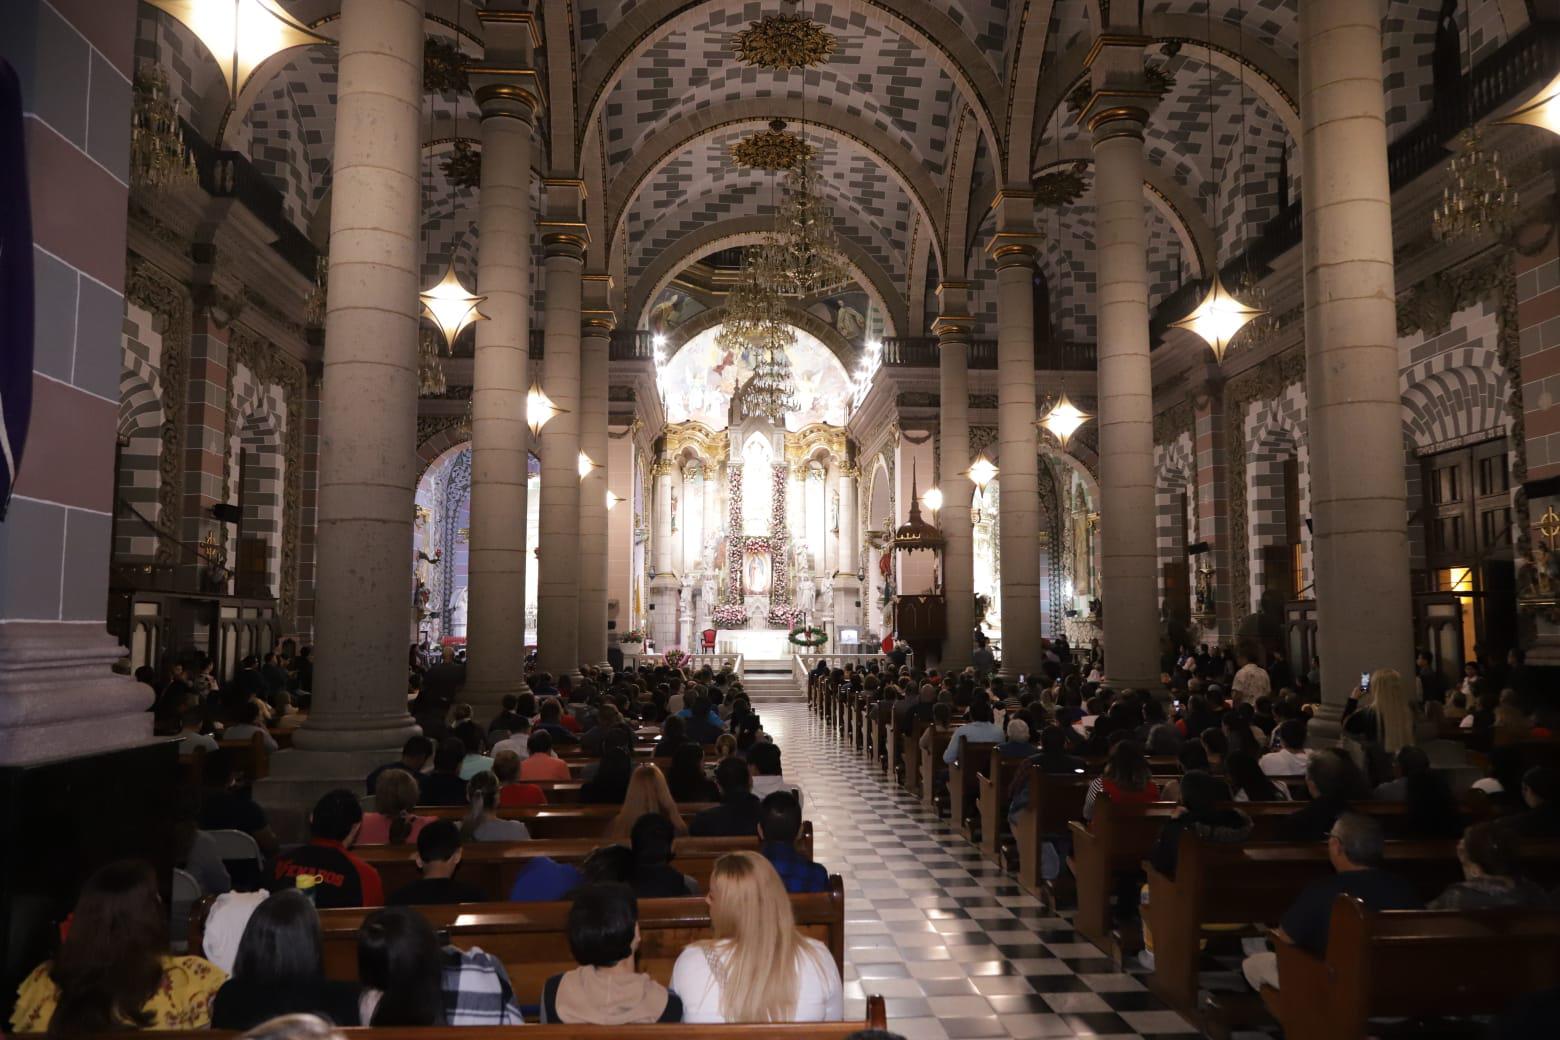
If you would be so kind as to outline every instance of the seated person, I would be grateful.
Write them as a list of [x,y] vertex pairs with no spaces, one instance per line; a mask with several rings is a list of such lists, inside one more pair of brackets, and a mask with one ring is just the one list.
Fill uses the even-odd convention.
[[541,1008],[542,1023],[618,1025],[681,1021],[682,1001],[647,974],[635,972],[635,956],[640,944],[637,901],[631,889],[622,884],[593,884],[576,892],[568,917],[568,938],[571,952],[579,967],[545,980]]
[[223,739],[234,741],[250,741],[257,733],[263,737],[262,742],[268,752],[274,753],[280,749],[277,742],[264,727],[262,718],[263,708],[259,702],[251,699],[238,704],[234,709],[235,724],[229,726],[224,730]]
[[529,756],[528,742],[532,731],[532,724],[529,718],[522,716],[515,720],[511,729],[505,730],[489,730],[490,734],[494,739],[491,750],[496,765],[497,757],[505,751],[513,752],[521,762]]
[[802,828],[802,809],[795,797],[784,791],[770,794],[762,800],[758,828],[762,854],[775,869],[788,893],[810,893],[827,891],[829,887],[828,873],[825,867],[804,858],[794,847]]
[[1523,907],[1544,908],[1549,906],[1549,897],[1542,887],[1518,874],[1520,839],[1511,831],[1495,822],[1484,822],[1468,827],[1456,846],[1465,879],[1450,886],[1427,905],[1429,909],[1478,910],[1505,907]]
[[419,833],[434,817],[414,813],[420,794],[419,784],[412,775],[400,767],[379,771],[374,794],[375,811],[364,815],[357,843],[364,845],[400,845],[415,841]]
[[462,951],[454,946],[440,946],[436,933],[426,919],[410,907],[389,907],[367,916],[358,932],[358,974],[364,989],[358,1005],[360,1021],[371,1026],[486,1026],[524,1024],[503,962],[475,946]]
[[746,757],[753,772],[752,792],[761,799],[774,792],[785,791],[792,793],[800,804],[803,795],[799,786],[787,780],[782,774],[782,757],[780,748],[772,742],[754,744]]
[[[1066,752],[1067,736],[1062,726],[1050,725],[1040,731],[1040,749],[1031,754],[1028,761],[1048,775],[1080,775],[1084,773],[1085,761]],[[1029,787],[1027,771],[1020,769],[1009,792],[1010,802],[1009,811],[1010,825],[1017,814],[1027,810],[1029,802]]]
[[478,723],[469,718],[454,726],[453,734],[463,745],[465,754],[458,771],[460,777],[464,780],[468,780],[479,772],[490,771],[493,763],[491,757],[486,753],[487,747],[486,735]]
[[678,804],[720,801],[720,789],[705,773],[703,747],[692,741],[686,741],[674,752],[666,777],[670,793]]
[[640,818],[649,812],[665,817],[675,836],[687,836],[688,830],[677,804],[673,799],[666,779],[657,765],[650,763],[637,766],[632,774],[619,811],[608,830],[607,836],[615,840],[627,839]]
[[642,815],[632,827],[630,836],[632,864],[628,873],[622,880],[629,884],[638,898],[680,898],[699,894],[699,886],[695,880],[671,866],[676,833],[670,821],[664,816],[653,812]]
[[532,733],[527,743],[529,754],[520,765],[519,778],[524,781],[566,781],[571,779],[570,765],[553,753],[555,738],[552,730],[537,728]]
[[715,862],[710,885],[709,904],[713,939],[695,943],[684,949],[674,964],[670,989],[683,1000],[683,1021],[740,1023],[838,1021],[843,1018],[843,986],[839,970],[827,946],[797,931],[790,901],[774,868],[757,852],[734,852],[722,856]]
[[235,758],[229,749],[207,754],[204,761],[202,782],[203,790],[201,806],[198,817],[199,829],[206,831],[235,829],[250,834],[267,857],[274,856],[280,848],[279,840],[270,826],[264,810],[252,799],[248,785],[235,771]]
[[[1224,764],[1224,775],[1232,794],[1233,800],[1243,802],[1273,802],[1290,800],[1288,786],[1275,781],[1261,769],[1258,759],[1247,751],[1229,753]],[[1206,756],[1199,743],[1190,746],[1206,761]],[[1174,784],[1166,784],[1167,795],[1170,788]]]
[[1301,776],[1305,773],[1310,753],[1305,749],[1306,731],[1306,722],[1302,719],[1290,719],[1279,725],[1276,732],[1279,749],[1260,756],[1259,765],[1263,773],[1271,777]]
[[1406,802],[1409,781],[1410,777],[1430,771],[1431,765],[1429,758],[1425,751],[1415,745],[1410,744],[1401,748],[1393,757],[1393,767],[1395,778],[1378,785],[1373,791],[1372,800]]
[[383,890],[380,876],[375,868],[350,852],[361,826],[363,815],[358,799],[347,789],[335,789],[320,798],[309,817],[310,840],[308,844],[287,851],[277,859],[274,888],[294,887],[298,877],[307,875],[314,879],[312,898],[318,908],[375,907],[383,904]]
[[1183,775],[1180,782],[1179,804],[1162,828],[1147,858],[1155,870],[1171,879],[1175,879],[1181,835],[1189,832],[1206,841],[1222,843],[1237,843],[1247,840],[1253,829],[1253,821],[1245,813],[1233,808],[1219,808],[1219,802],[1229,801],[1229,792],[1225,782],[1207,772],[1194,770]]
[[[1332,907],[1336,895],[1347,895],[1360,900],[1370,910],[1415,909],[1423,905],[1411,884],[1381,869],[1384,841],[1380,822],[1364,814],[1343,811],[1331,826],[1327,841],[1329,859],[1336,873],[1313,883],[1301,892],[1281,919],[1279,934],[1320,958],[1326,954]],[[1249,955],[1241,967],[1252,989],[1279,985],[1276,954],[1268,952]]]
[[435,820],[421,830],[416,842],[417,850],[415,861],[421,873],[421,878],[391,893],[387,900],[387,905],[415,906],[452,904],[485,901],[485,894],[475,886],[455,879],[454,875],[461,862],[461,830],[453,821]]
[[355,983],[326,979],[322,935],[318,912],[309,898],[300,892],[289,890],[274,893],[253,911],[240,940],[231,977],[217,992],[211,1008],[211,1028],[243,1031],[282,1014],[312,1013],[324,1016],[340,1026],[357,1025],[359,988]]
[[498,816],[499,788],[497,777],[490,770],[473,775],[468,784],[468,798],[469,810],[460,827],[461,841],[485,842],[524,841],[531,837],[523,821],[504,819]]
[[514,694],[506,694],[501,699],[501,711],[488,726],[489,733],[502,730],[512,733],[516,732],[523,724],[525,729],[529,729],[530,719],[519,713],[519,697]]
[[666,717],[662,724],[661,735],[652,752],[652,758],[670,758],[687,741],[685,721],[679,716],[674,714]]
[[1333,823],[1347,809],[1350,798],[1365,787],[1364,778],[1347,754],[1336,748],[1327,748],[1312,754],[1308,760],[1305,774],[1310,800],[1299,809],[1283,818],[1276,827],[1277,840],[1293,842],[1322,840],[1331,833]]
[[1005,759],[1025,759],[1030,757],[1036,750],[1031,740],[1031,731],[1028,722],[1019,718],[1009,720],[1005,729],[1006,739],[997,745],[997,750]]
[[548,856],[530,858],[517,874],[508,895],[508,901],[517,903],[534,902],[555,902],[566,898],[585,881],[583,871],[571,864],[558,862]]
[[970,706],[969,717],[970,721],[954,730],[943,756],[943,764],[950,765],[957,760],[964,742],[997,744],[1003,741],[1003,730],[993,722],[993,714],[989,701],[982,695]]
[[553,746],[576,746],[579,742],[579,737],[565,724],[562,706],[557,698],[549,697],[541,702],[539,720],[533,728],[533,735],[538,732],[545,732],[551,735]]
[[756,835],[757,831],[760,802],[751,792],[751,777],[747,763],[733,756],[720,762],[716,769],[715,778],[721,792],[721,804],[696,814],[689,826],[689,835],[697,837],[739,837]]
[[1119,733],[1110,750],[1100,776],[1093,779],[1086,791],[1082,812],[1083,820],[1092,821],[1098,798],[1103,794],[1113,803],[1125,805],[1148,804],[1158,799],[1159,789],[1152,777],[1151,770],[1142,746],[1124,733]]
[[203,1029],[209,1027],[213,997],[227,978],[222,971],[200,957],[167,954],[167,913],[159,894],[157,876],[148,864],[138,861],[119,861],[100,868],[86,881],[76,903],[72,920],[54,959],[40,964],[20,984],[9,1023],[13,1033],[45,1033],[64,1037],[136,1029]]
[[519,780],[523,758],[514,751],[507,748],[502,750],[496,750],[493,759],[493,772],[500,784],[499,804],[501,808],[532,805],[546,805],[548,800],[545,792],[537,784]]
[[219,744],[215,737],[202,731],[206,720],[206,711],[193,701],[190,706],[185,708],[180,715],[179,746],[179,754],[188,754],[198,750],[213,753],[219,751]]
[[367,776],[366,783],[366,793],[373,796],[376,792],[378,776],[386,770],[399,767],[416,778],[421,776],[434,752],[434,743],[427,736],[418,735],[409,738],[405,743],[399,760],[378,767]]
[[1560,838],[1560,768],[1548,766],[1534,766],[1522,775],[1521,794],[1527,810],[1501,820],[1501,825],[1510,829],[1520,837],[1533,839]]
[[466,804],[466,786],[460,775],[460,768],[466,756],[466,747],[458,738],[450,737],[439,742],[435,752],[433,771],[419,776],[420,793],[419,804],[431,806],[457,806]]

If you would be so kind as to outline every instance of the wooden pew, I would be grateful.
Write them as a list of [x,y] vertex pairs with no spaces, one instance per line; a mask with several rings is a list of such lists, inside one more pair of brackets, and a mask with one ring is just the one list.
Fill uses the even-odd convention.
[[931,723],[917,723],[914,743],[909,750],[907,757],[917,763],[914,779],[916,786],[910,790],[919,796],[924,811],[936,812],[937,773],[942,764],[943,756],[951,739],[952,730],[934,734],[927,749],[921,749],[920,736]]
[[[501,902],[419,907],[419,912],[452,944],[462,948],[479,947],[503,961],[520,1005],[538,1004],[546,978],[576,966],[568,944],[567,923],[570,901],[523,904]],[[688,944],[711,936],[708,904],[702,897],[671,899],[645,899],[638,901],[641,942],[638,955],[638,967],[664,984],[669,983],[674,962]],[[845,946],[844,893],[842,878],[832,875],[828,892],[789,896],[800,932],[827,945],[843,975]],[[327,978],[352,980],[357,977],[357,936],[360,925],[373,909],[328,909],[320,912]]]
[[[990,767],[995,743],[963,740],[957,755],[949,767],[948,791],[949,795],[950,821],[968,839],[973,841],[975,828],[979,822],[977,801],[979,776]],[[942,761],[940,754],[934,761],[934,766]]]
[[[1273,926],[1307,885],[1333,873],[1325,842],[1214,844],[1186,834],[1179,845],[1175,880],[1147,868],[1150,897],[1147,915],[1154,940],[1155,970],[1148,980],[1149,988],[1175,1009],[1192,1016],[1197,1013],[1199,942],[1203,928],[1212,925]],[[1385,843],[1384,868],[1410,882],[1427,902],[1462,876],[1454,841],[1389,841]],[[1525,843],[1522,852],[1523,871],[1547,886],[1560,877],[1560,840]]]
[[980,824],[979,847],[983,857],[1000,865],[1002,840],[1007,827],[1008,792],[1025,763],[1025,759],[1006,757],[993,748],[991,763],[986,774],[978,777],[977,807]]
[[[605,842],[597,838],[577,838],[467,844],[463,849],[459,878],[480,888],[490,900],[507,900],[516,876],[533,859],[545,856],[563,863],[578,865]],[[729,851],[759,850],[757,838],[681,838],[675,843],[673,865],[706,888],[716,859]],[[421,876],[414,862],[415,846],[358,846],[353,851],[379,871],[386,894],[417,880]],[[805,821],[795,846],[806,859],[812,860],[813,836],[811,821]]]
[[1052,903],[1054,898],[1049,885],[1041,876],[1042,846],[1047,836],[1067,835],[1071,821],[1079,818],[1090,778],[1083,772],[1065,775],[1049,775],[1033,764],[1026,764],[1029,805],[1013,824],[1019,859],[1018,879],[1021,886],[1042,900]]
[[[604,838],[621,809],[618,805],[592,804],[503,807],[496,812],[500,819],[524,821],[533,839]],[[414,813],[458,822],[468,814],[465,806],[417,806]],[[716,803],[687,803],[677,806],[686,823],[699,812],[712,807]]]
[[[607,1026],[577,1025],[537,1025],[486,1027],[474,1032],[472,1027],[386,1027],[341,1029],[341,1033],[352,1040],[844,1040],[861,1029],[887,1030],[886,1004],[880,995],[867,997],[865,1020],[826,1023],[734,1024],[687,1024]],[[136,1040],[238,1040],[237,1032],[209,1030],[136,1031]],[[80,1036],[77,1040],[123,1040],[124,1032]]]
[[[246,740],[218,740],[219,749],[227,752],[233,761],[235,774],[240,774],[249,782],[264,779],[269,775],[269,751],[265,744],[265,732],[258,731]],[[189,786],[201,786],[207,752],[203,748],[179,755],[180,774]]]
[[1332,906],[1326,957],[1318,957],[1275,935],[1281,988],[1262,987],[1262,999],[1282,1024],[1286,1040],[1325,1040],[1366,1035],[1370,1018],[1432,1015],[1461,1017],[1499,1012],[1517,997],[1552,987],[1560,976],[1560,911],[1506,910],[1466,911],[1369,911],[1358,901],[1341,895]]

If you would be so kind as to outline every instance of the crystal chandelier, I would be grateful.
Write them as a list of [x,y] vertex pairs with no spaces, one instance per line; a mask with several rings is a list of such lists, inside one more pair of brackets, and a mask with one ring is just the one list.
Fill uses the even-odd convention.
[[716,339],[721,349],[739,353],[770,344],[788,345],[794,341],[794,334],[784,315],[780,296],[774,284],[775,248],[772,242],[764,241],[748,248],[745,254],[740,278],[727,296],[725,320]]
[[420,336],[418,366],[419,396],[438,396],[444,394],[447,389],[446,379],[439,359],[439,347],[436,333],[430,329],[424,328]]
[[1477,127],[1470,127],[1459,136],[1461,151],[1448,162],[1447,181],[1442,197],[1432,216],[1432,235],[1439,242],[1454,241],[1488,232],[1499,236],[1510,230],[1517,217],[1519,198],[1501,169],[1499,151],[1484,149],[1481,133]]
[[167,79],[160,65],[154,62],[147,62],[136,76],[132,116],[131,179],[135,186],[161,190],[183,181],[194,183],[197,179],[195,162],[185,145],[179,121],[177,103],[172,100]]
[[1278,320],[1269,310],[1266,292],[1255,273],[1249,268],[1242,272],[1235,285],[1235,295],[1261,313],[1245,324],[1243,341],[1248,348],[1257,348],[1269,342],[1278,333]]
[[754,374],[737,392],[736,399],[739,415],[743,418],[765,418],[777,424],[783,423],[785,416],[797,408],[793,387],[793,374],[784,344],[769,342],[757,347]]
[[834,228],[833,210],[819,193],[817,175],[810,161],[803,160],[789,171],[786,178],[786,195],[777,215],[777,228],[774,253],[776,288],[787,295],[805,297],[819,294],[848,282],[850,277]]

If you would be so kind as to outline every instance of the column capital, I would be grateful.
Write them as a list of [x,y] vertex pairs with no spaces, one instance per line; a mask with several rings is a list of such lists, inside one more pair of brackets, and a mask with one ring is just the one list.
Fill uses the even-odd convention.
[[469,66],[468,70],[474,87],[474,96],[483,120],[494,118],[511,118],[520,120],[529,126],[534,126],[536,114],[545,104],[540,77],[534,69],[489,70],[480,66]]
[[583,309],[582,314],[582,329],[587,334],[608,335],[615,330],[617,323],[616,313],[609,309]]
[[861,473],[860,466],[855,463],[847,461],[840,461],[837,466],[838,474],[841,478],[848,479],[855,479],[859,477]]
[[584,254],[589,242],[588,228],[583,222],[561,221],[542,221],[538,226],[541,237],[545,259],[550,260],[556,258],[572,259],[583,264]]
[[969,308],[968,300],[972,290],[972,283],[962,280],[948,280],[937,283],[936,292],[938,297],[940,313],[946,315],[965,315]]
[[933,322],[931,328],[940,341],[962,341],[967,343],[973,333],[974,319],[970,314],[959,314],[945,313],[938,316]]
[[999,232],[988,246],[987,251],[994,262],[998,270],[1014,266],[1033,266],[1041,243],[1045,240],[1041,234],[1034,232]]
[[1120,135],[1143,137],[1143,128],[1162,95],[1149,84],[1144,74],[1144,50],[1154,42],[1150,37],[1125,33],[1102,33],[1095,41],[1085,60],[1085,67],[1090,71],[1092,92],[1079,117],[1080,122],[1090,130],[1096,143]]

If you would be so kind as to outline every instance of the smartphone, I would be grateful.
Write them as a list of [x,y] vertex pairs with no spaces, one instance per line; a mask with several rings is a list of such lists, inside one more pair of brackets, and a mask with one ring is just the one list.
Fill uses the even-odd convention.
[[1370,683],[1370,672],[1362,672],[1360,678],[1360,682],[1359,684],[1362,691],[1368,691]]

